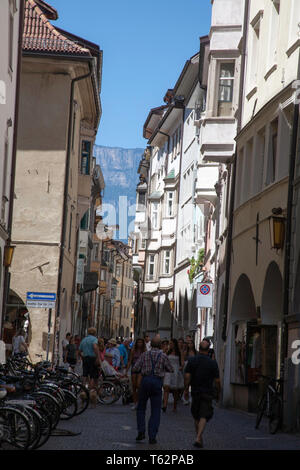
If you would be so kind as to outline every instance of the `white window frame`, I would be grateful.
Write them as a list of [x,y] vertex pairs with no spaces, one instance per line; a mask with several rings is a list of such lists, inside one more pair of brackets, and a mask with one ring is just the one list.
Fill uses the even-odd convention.
[[[234,95],[235,83],[235,60],[233,59],[229,59],[227,60],[219,60],[218,63],[217,85],[216,96],[217,96],[216,109],[216,115],[219,116],[232,116],[233,112],[233,110],[228,114],[220,114],[219,107],[221,103],[231,103],[231,107],[233,108]],[[220,95],[221,95],[220,91],[221,87],[221,82],[226,80],[227,81],[231,81],[232,85],[230,86],[231,92],[231,101],[223,100],[220,99]],[[233,66],[233,75],[228,77],[221,77],[221,74],[222,66],[227,64],[232,64]]]
[[[171,273],[171,250],[166,250],[164,251],[163,264],[163,271],[164,275],[170,275]],[[167,268],[168,265],[168,270]]]
[[[149,254],[148,263],[148,267],[147,271],[148,275],[148,280],[152,281],[153,279],[154,281],[155,273],[155,254]],[[151,275],[151,267],[153,267],[153,271]]]
[[174,191],[168,191],[167,194],[166,214],[167,217],[173,217],[174,199]]
[[159,227],[159,202],[153,202],[152,205],[152,218],[151,216],[152,228],[153,230],[157,230]]

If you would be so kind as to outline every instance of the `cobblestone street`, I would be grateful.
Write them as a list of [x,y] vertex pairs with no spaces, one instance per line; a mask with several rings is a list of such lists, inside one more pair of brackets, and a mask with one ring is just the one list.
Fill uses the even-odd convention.
[[[118,403],[110,406],[104,406],[98,405],[96,409],[90,408],[82,415],[75,418],[70,421],[60,421],[58,428],[82,433],[78,436],[66,437],[51,437],[42,449],[47,450],[165,450],[196,450],[192,445],[194,438],[194,429],[189,407],[180,404],[176,413],[172,412],[172,404],[170,403],[166,414],[162,413],[161,422],[158,438],[158,444],[149,446],[147,437],[143,443],[136,443],[136,412],[132,411],[130,405],[124,406]],[[254,429],[255,419],[254,415],[234,410],[216,408],[214,418],[208,423],[204,437],[205,450],[300,450],[300,436],[281,433],[270,435],[267,429],[267,422],[262,422],[259,430]]]

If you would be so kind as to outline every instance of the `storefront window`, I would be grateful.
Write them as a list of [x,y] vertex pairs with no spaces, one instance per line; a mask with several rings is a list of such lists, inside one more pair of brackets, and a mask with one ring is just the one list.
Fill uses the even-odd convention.
[[276,377],[277,351],[277,325],[262,325],[255,322],[244,322],[240,321],[233,324],[232,360],[231,375],[231,382],[238,384],[246,384],[257,383],[261,374],[268,376]]
[[233,326],[233,342],[231,376],[231,382],[239,384],[246,384],[246,348],[247,326],[247,322],[236,322]]

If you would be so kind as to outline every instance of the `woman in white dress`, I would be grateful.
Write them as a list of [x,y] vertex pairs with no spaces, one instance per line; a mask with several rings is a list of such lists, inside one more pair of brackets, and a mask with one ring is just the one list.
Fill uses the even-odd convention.
[[164,390],[163,403],[162,411],[166,412],[168,401],[170,391],[174,398],[173,411],[176,411],[178,399],[179,399],[180,392],[184,387],[184,380],[182,371],[183,369],[183,357],[178,347],[178,343],[176,339],[171,339],[169,344],[168,357],[173,367],[174,371],[173,373],[168,372],[165,374],[163,386]]

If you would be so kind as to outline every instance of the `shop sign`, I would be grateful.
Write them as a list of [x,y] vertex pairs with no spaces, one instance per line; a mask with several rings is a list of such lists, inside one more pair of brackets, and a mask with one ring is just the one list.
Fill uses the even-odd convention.
[[208,308],[212,308],[213,302],[213,284],[211,283],[197,283],[197,308],[203,308],[201,307]]

